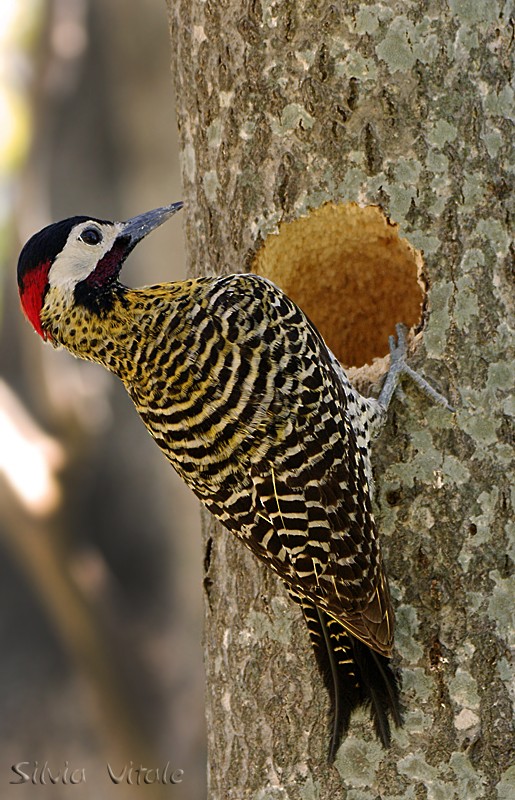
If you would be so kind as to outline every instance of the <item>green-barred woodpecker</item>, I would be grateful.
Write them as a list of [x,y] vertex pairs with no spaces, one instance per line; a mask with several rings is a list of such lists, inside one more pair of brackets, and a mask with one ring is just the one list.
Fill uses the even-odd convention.
[[236,274],[129,289],[118,280],[121,267],[135,245],[183,206],[176,202],[119,223],[79,215],[45,227],[26,243],[19,258],[18,279],[21,302],[26,315],[40,337],[80,358],[101,363],[122,380],[150,434],[183,479],[215,517],[281,578],[293,600],[300,604],[332,705],[331,761],[348,727],[352,710],[361,705],[369,706],[377,735],[385,747],[390,743],[390,722],[401,725],[398,679],[391,667],[394,617],[371,504],[373,487],[369,443],[384,422],[388,406],[401,374],[408,373],[437,401],[447,403],[405,364],[405,330],[398,325],[398,341],[390,340],[391,366],[379,399],[363,398],[351,385],[343,369],[305,315],[273,282],[253,274]]

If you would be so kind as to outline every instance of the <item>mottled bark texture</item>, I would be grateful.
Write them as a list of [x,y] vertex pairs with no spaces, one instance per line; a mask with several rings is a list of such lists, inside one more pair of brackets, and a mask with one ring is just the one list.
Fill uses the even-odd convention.
[[[379,205],[413,246],[424,251],[427,293],[422,324],[411,362],[448,394],[457,409],[455,416],[433,405],[412,386],[405,385],[406,399],[397,401],[375,452],[376,508],[397,614],[396,648],[403,673],[406,722],[387,753],[375,741],[366,715],[355,718],[333,768],[327,765],[327,704],[299,611],[290,604],[278,581],[233,539],[205,516],[206,646],[210,798],[305,800],[394,798],[507,799],[514,787],[510,693],[510,640],[513,636],[513,565],[508,535],[510,493],[509,392],[511,382],[509,316],[508,155],[513,95],[509,86],[512,30],[503,1],[451,0],[367,3],[320,0],[169,0],[182,155],[187,242],[191,274],[244,271],[267,235],[277,233],[279,222],[297,219],[327,201]],[[339,303],[334,292],[326,303]]]

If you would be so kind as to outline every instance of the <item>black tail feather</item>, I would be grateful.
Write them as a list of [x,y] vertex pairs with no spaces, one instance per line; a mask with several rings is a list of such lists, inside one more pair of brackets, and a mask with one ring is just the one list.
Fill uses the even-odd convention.
[[363,690],[363,705],[369,706],[376,733],[385,748],[389,747],[391,742],[390,717],[396,726],[402,726],[402,716],[399,693],[400,693],[399,681],[390,664],[390,659],[372,650],[365,644],[350,635],[355,662],[360,673]]
[[332,713],[332,730],[328,761],[333,762],[340,744],[348,729],[352,711],[361,706],[368,706],[377,736],[385,748],[391,742],[390,718],[397,727],[403,724],[399,695],[399,683],[388,658],[375,652],[354,637],[336,620],[303,598],[301,603],[319,668],[331,699]]

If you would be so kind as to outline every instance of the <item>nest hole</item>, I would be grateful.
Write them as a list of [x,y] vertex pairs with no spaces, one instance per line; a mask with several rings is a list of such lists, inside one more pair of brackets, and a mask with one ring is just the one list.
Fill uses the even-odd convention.
[[338,204],[327,203],[305,217],[281,224],[278,234],[269,235],[253,261],[252,271],[273,281],[300,306],[317,327],[339,360],[347,367],[360,367],[388,354],[388,336],[395,333],[395,324],[403,321],[409,328],[420,326],[425,295],[425,286],[422,275],[423,265],[422,253],[411,246],[407,240],[399,236],[398,225],[391,222],[377,206],[361,207],[354,203]]

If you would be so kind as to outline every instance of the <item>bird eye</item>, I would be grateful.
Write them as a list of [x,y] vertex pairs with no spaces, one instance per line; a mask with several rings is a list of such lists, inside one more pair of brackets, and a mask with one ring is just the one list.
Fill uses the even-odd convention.
[[96,245],[102,241],[102,235],[98,228],[92,227],[88,227],[83,230],[79,236],[79,240],[89,245]]

